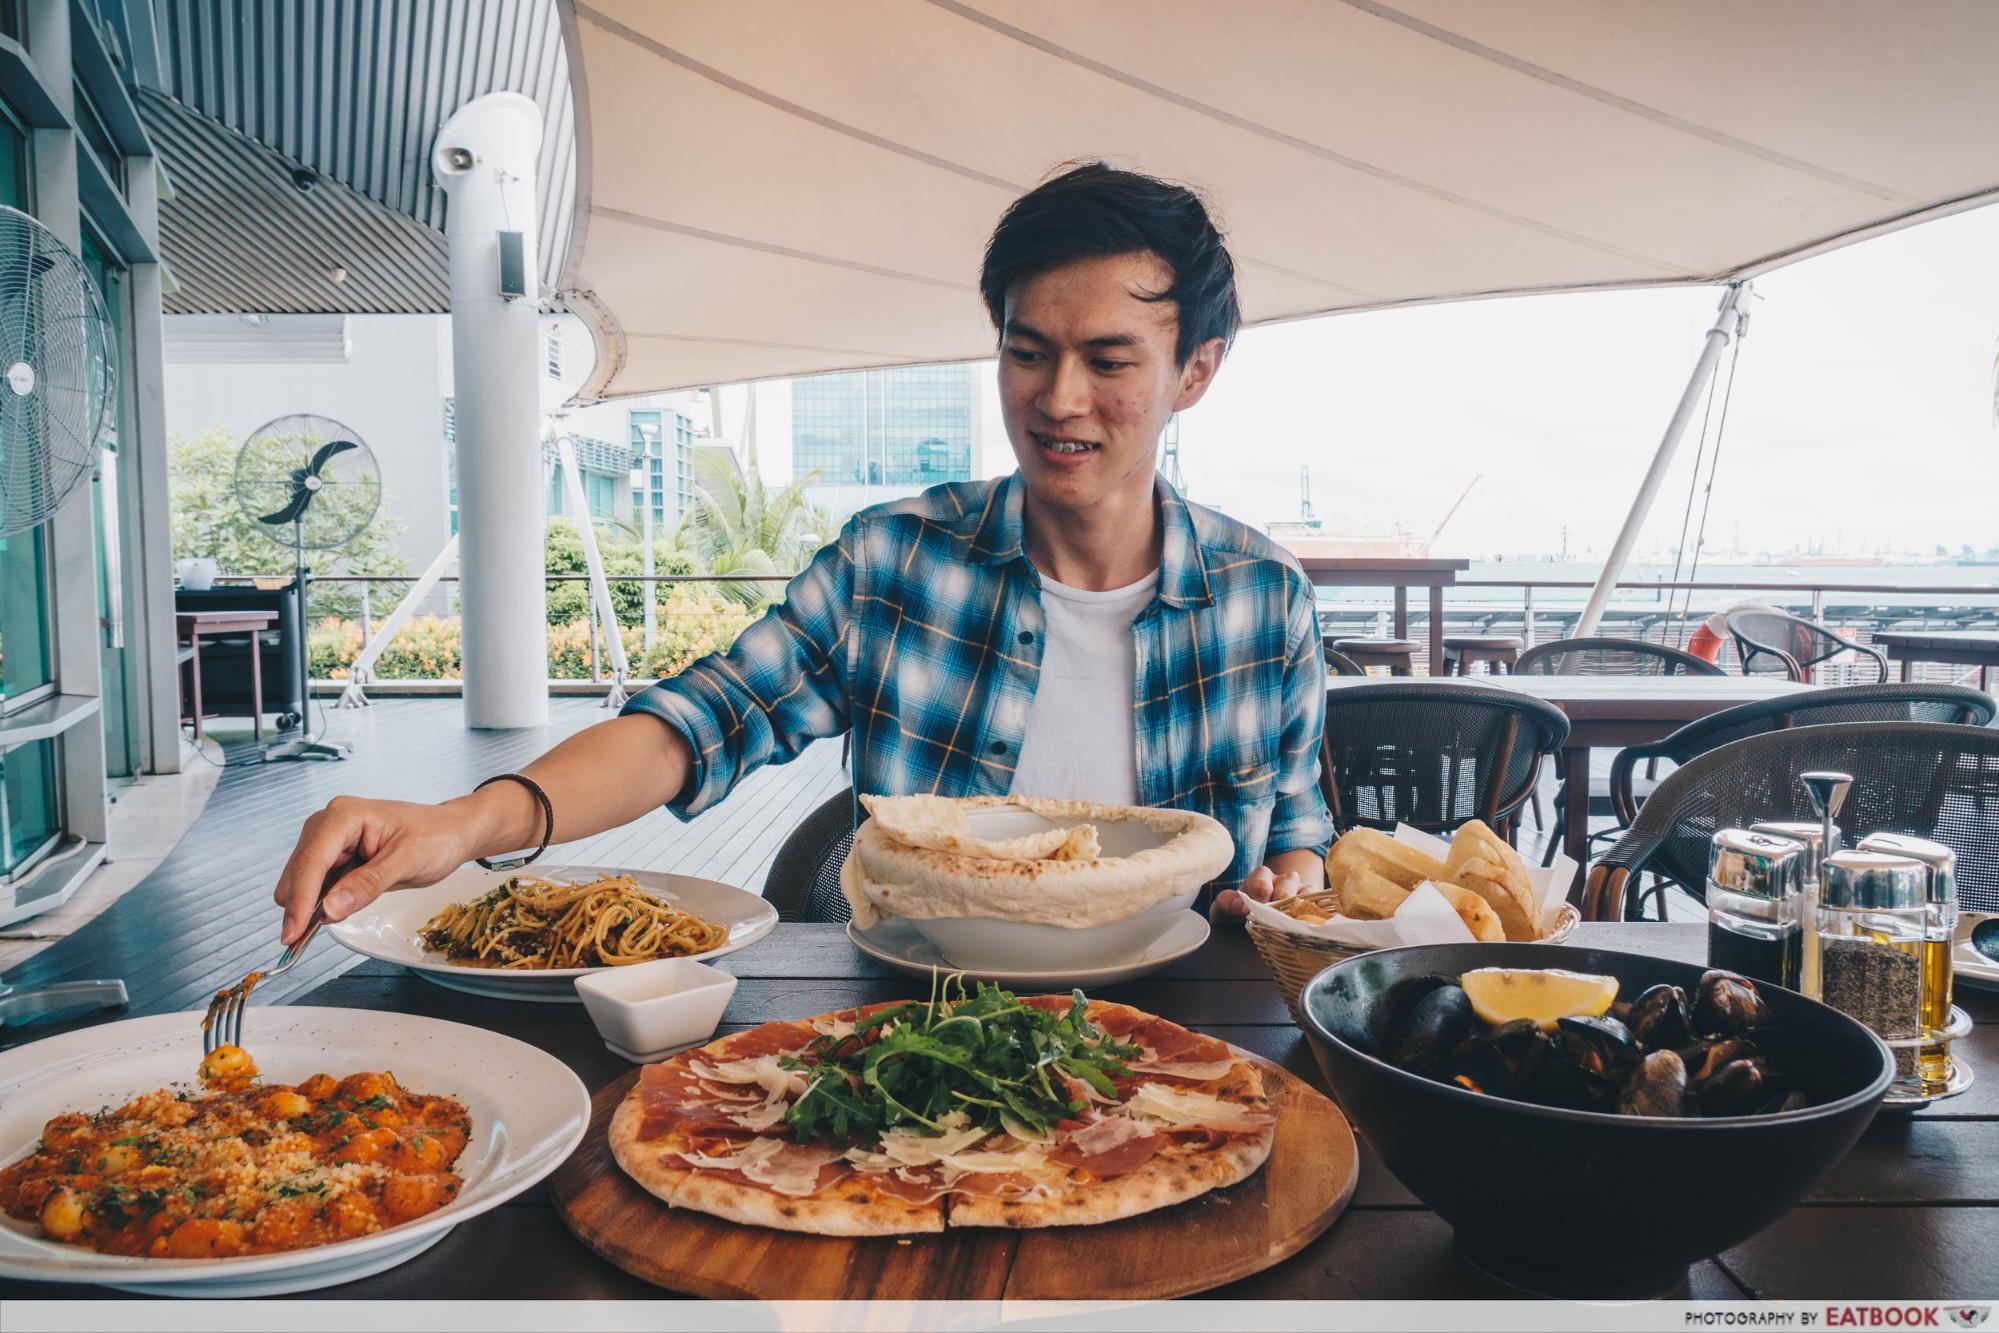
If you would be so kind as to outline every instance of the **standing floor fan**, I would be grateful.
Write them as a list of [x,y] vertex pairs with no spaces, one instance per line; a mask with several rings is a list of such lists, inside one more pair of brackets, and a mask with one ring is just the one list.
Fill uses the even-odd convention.
[[345,759],[351,747],[311,734],[309,576],[306,552],[343,549],[371,523],[379,505],[382,487],[375,458],[355,432],[328,417],[293,414],[273,420],[252,433],[240,450],[234,474],[238,502],[267,538],[294,551],[298,602],[301,718],[299,738],[270,745],[263,754],[266,761],[293,758]]

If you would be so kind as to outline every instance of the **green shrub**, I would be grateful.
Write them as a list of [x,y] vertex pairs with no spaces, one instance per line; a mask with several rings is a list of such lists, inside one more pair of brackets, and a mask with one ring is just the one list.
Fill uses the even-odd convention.
[[[657,635],[652,653],[643,652],[643,630],[635,625],[620,626],[631,679],[644,681],[675,674],[702,656],[729,648],[743,628],[757,615],[707,589],[691,585],[667,585],[669,589],[656,605]],[[456,617],[412,616],[378,659],[371,676],[377,680],[426,680],[462,678],[460,623]],[[329,618],[316,623],[311,635],[310,668],[315,679],[345,679],[362,646],[361,627],[352,621]],[[591,677],[588,619],[582,618],[548,626],[549,678],[577,681]],[[609,660],[600,661],[600,674],[609,677]]]

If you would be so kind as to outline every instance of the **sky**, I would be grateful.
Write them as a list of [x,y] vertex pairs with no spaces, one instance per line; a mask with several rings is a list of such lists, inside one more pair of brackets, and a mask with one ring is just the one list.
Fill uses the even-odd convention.
[[[1298,516],[1300,467],[1310,467],[1313,508],[1332,530],[1433,532],[1464,487],[1479,480],[1432,547],[1436,554],[1483,557],[1556,553],[1564,542],[1579,559],[1609,548],[1693,366],[1721,293],[1718,287],[1505,299],[1325,318],[1245,331],[1205,400],[1183,416],[1180,459],[1191,497],[1255,524]],[[1915,553],[1999,544],[1999,432],[1994,429],[1994,360],[1999,351],[1999,207],[1985,207],[1797,263],[1756,280],[1705,531],[1708,551]],[[1699,443],[1697,415],[1636,547],[1641,558],[1677,543]],[[987,363],[982,451],[988,476],[1012,468]]]

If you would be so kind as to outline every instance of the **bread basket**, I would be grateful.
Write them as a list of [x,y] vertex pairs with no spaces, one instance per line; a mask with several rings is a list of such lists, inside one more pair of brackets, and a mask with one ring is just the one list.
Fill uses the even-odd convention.
[[[1292,934],[1251,919],[1245,924],[1252,942],[1271,973],[1295,1022],[1303,1023],[1298,1001],[1303,985],[1314,975],[1337,962],[1371,950],[1312,936]],[[1535,943],[1558,944],[1567,939],[1581,919],[1573,904],[1563,903],[1552,928]],[[1301,895],[1271,905],[1290,916],[1301,905],[1316,905],[1337,913],[1340,906],[1338,891]]]

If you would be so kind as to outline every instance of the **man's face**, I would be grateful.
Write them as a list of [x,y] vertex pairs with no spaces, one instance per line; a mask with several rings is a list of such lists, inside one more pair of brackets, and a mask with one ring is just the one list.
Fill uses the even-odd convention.
[[1008,293],[999,364],[999,393],[1004,422],[1031,497],[1050,508],[1087,512],[1109,499],[1150,500],[1157,441],[1170,415],[1199,401],[1219,364],[1223,345],[1218,338],[1197,349],[1185,366],[1176,364],[1177,308],[1172,301],[1145,301],[1141,296],[1170,288],[1172,272],[1156,255],[1146,252],[1079,261],[1022,281]]

